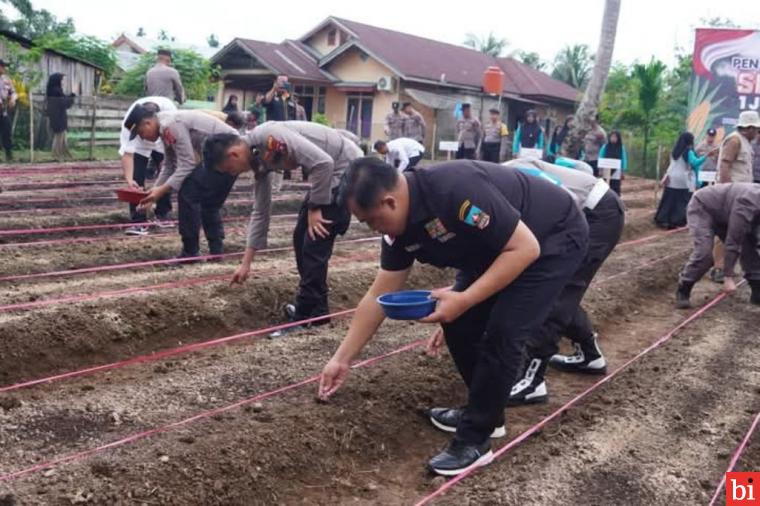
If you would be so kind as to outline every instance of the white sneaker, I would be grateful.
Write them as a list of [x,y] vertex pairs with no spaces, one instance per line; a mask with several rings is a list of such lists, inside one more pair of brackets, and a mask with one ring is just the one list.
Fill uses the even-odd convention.
[[143,236],[148,235],[148,231],[147,227],[141,226],[134,226],[126,229],[125,234],[131,236]]

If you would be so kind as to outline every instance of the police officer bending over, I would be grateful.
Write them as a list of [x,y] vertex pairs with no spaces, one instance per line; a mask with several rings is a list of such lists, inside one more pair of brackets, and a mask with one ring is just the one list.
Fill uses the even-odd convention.
[[180,258],[194,257],[200,255],[199,238],[201,225],[204,230],[211,254],[223,254],[224,230],[220,211],[234,183],[236,178],[209,168],[202,160],[203,146],[206,139],[212,135],[219,133],[237,134],[235,130],[220,120],[200,111],[169,111],[157,113],[138,104],[133,109],[124,126],[132,131],[132,138],[138,135],[145,140],[154,142],[161,138],[165,149],[165,157],[161,171],[154,186],[147,197],[139,203],[143,209],[154,204],[172,190],[178,191],[178,207],[179,229],[183,245]]
[[248,278],[251,264],[257,251],[266,247],[271,213],[273,171],[291,170],[299,166],[309,177],[311,188],[301,207],[293,234],[293,241],[300,280],[299,289],[295,304],[288,304],[285,308],[286,317],[291,320],[300,320],[328,314],[328,292],[327,279],[328,265],[336,236],[347,232],[351,216],[346,208],[336,203],[336,195],[341,176],[351,161],[362,155],[361,150],[350,138],[331,128],[311,122],[288,121],[284,122],[267,122],[242,137],[227,135],[217,136],[209,141],[212,164],[224,172],[236,175],[248,170],[255,171],[254,206],[248,228],[247,247],[242,261],[232,278],[233,283],[242,283]]
[[[539,330],[529,339],[526,347],[527,357],[520,380],[513,386],[507,405],[521,405],[547,401],[548,396],[544,376],[548,364],[565,371],[592,374],[606,374],[606,362],[597,343],[597,335],[587,314],[581,306],[581,302],[594,276],[619,241],[624,225],[624,207],[621,200],[605,181],[580,171],[555,165],[532,158],[516,160],[503,164],[540,177],[547,175],[554,178],[573,195],[586,218],[589,229],[589,244],[586,257],[558,297],[549,316]],[[563,334],[574,342],[575,352],[571,355],[558,355],[558,345]]]
[[588,227],[572,197],[563,189],[550,182],[496,164],[461,160],[402,174],[377,158],[362,158],[351,164],[341,196],[359,220],[385,235],[382,240],[381,267],[373,283],[359,305],[345,339],[322,371],[319,394],[323,400],[336,392],[347,380],[350,364],[376,332],[385,317],[375,297],[403,288],[415,260],[441,267],[459,268],[455,289],[433,292],[438,301],[435,312],[421,322],[443,325],[446,342],[469,392],[467,405],[460,409],[435,408],[430,411],[431,422],[441,430],[457,433],[446,449],[429,461],[428,468],[442,475],[456,475],[472,465],[486,465],[492,458],[490,438],[505,435],[503,410],[506,394],[517,377],[525,340],[545,321],[554,300],[581,263],[587,247]]

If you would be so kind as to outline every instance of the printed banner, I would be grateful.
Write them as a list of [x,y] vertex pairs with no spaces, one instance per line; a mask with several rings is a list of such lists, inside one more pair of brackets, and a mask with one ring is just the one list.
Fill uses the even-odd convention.
[[693,71],[688,102],[687,130],[693,133],[699,143],[709,128],[716,128],[718,141],[734,129],[740,111],[749,110],[757,110],[760,106],[760,31],[733,29],[697,29],[693,57]]

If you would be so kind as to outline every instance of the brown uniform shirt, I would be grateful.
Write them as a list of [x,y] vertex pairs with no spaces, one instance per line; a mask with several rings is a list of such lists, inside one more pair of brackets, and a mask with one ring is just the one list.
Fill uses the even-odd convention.
[[464,118],[458,120],[456,126],[458,144],[466,149],[479,149],[482,137],[482,130],[480,121],[476,117]]
[[161,63],[158,63],[146,72],[145,82],[146,96],[162,96],[173,100],[180,104],[185,101],[185,93],[180,76],[177,70]]
[[734,132],[725,138],[721,146],[719,154],[719,160],[718,177],[720,183],[739,182],[753,182],[753,177],[752,164],[753,152],[752,148],[748,140],[738,132]]

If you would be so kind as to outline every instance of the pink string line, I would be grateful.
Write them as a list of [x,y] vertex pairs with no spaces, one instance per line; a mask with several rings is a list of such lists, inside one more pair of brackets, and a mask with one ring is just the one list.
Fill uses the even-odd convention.
[[[720,293],[704,306],[693,313],[674,328],[635,356],[576,396],[552,413],[494,452],[494,461],[538,432],[545,426],[557,418],[587,396],[619,374],[639,359],[653,350],[658,348],[668,341],[680,330],[703,315],[707,311],[725,298],[726,293]],[[423,506],[447,491],[475,472],[479,468],[471,467],[448,481],[433,492],[416,502],[414,506]],[[743,280],[739,285],[744,284]]]
[[[184,426],[203,419],[207,419],[216,415],[296,389],[319,381],[320,375],[315,375],[302,380],[267,392],[261,393],[226,406],[204,411],[191,417],[180,420],[169,424],[133,434],[100,446],[68,455],[0,476],[0,482],[11,481],[30,474],[66,463],[77,461],[106,450],[118,447]],[[427,340],[423,339],[411,343],[395,350],[354,364],[352,369],[369,366],[378,362],[422,345]]]
[[722,477],[708,506],[713,506],[723,490],[725,483],[727,473],[733,471],[741,455],[745,449],[760,420],[760,412],[755,417],[748,431],[734,453],[728,467]]

